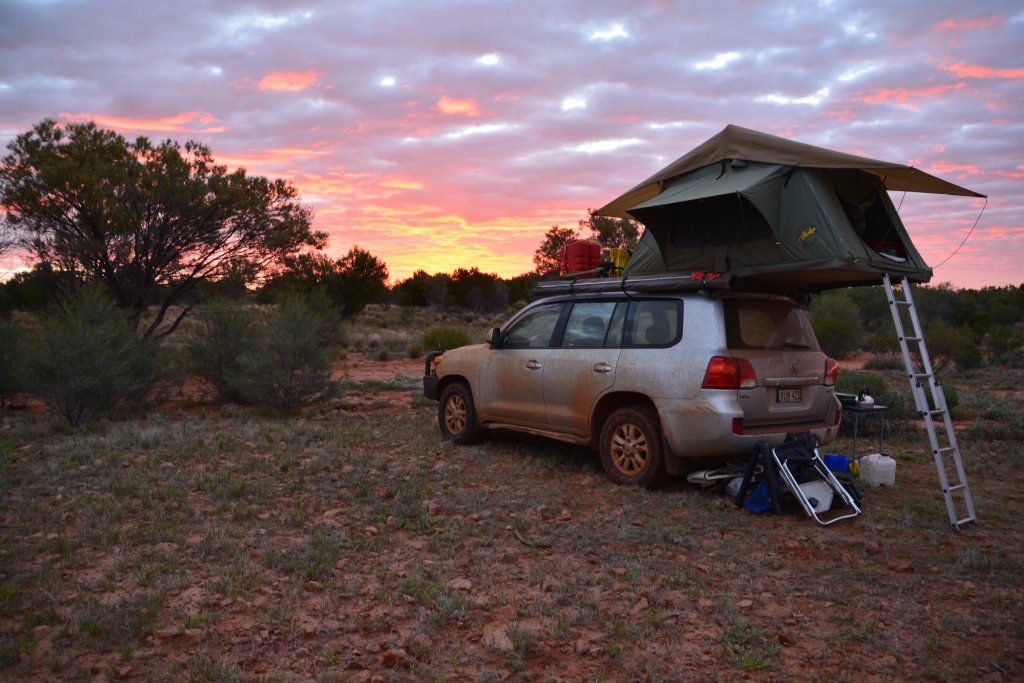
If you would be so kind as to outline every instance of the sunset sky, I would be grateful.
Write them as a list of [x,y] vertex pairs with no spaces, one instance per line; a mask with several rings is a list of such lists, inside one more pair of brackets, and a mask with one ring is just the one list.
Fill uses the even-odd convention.
[[[386,262],[393,281],[422,269],[434,274],[472,266],[507,278],[533,269],[532,254],[551,225],[570,226],[731,123],[821,146],[916,167],[989,196],[985,200],[917,194],[893,196],[913,240],[940,282],[971,288],[1024,284],[1024,3],[872,0],[803,2],[609,0],[355,0],[321,1],[221,0],[164,2],[61,0],[0,0],[0,146],[46,117],[65,122],[91,121],[126,135],[206,143],[220,163],[295,184],[337,257],[356,244]],[[0,260],[0,272],[17,266],[10,257]]]

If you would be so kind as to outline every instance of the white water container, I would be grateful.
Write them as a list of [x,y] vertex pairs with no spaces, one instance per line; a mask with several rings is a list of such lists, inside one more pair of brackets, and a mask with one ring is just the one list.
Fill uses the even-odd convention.
[[860,481],[872,487],[877,487],[882,485],[895,486],[896,461],[884,454],[874,453],[860,458]]

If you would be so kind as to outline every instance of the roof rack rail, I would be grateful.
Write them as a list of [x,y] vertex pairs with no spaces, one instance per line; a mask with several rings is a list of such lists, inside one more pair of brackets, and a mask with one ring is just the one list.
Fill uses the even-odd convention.
[[533,292],[535,296],[579,293],[647,292],[668,291],[687,289],[711,289],[726,290],[731,288],[733,278],[731,274],[703,274],[660,273],[630,275],[608,278],[595,278],[574,280],[542,281],[534,285]]

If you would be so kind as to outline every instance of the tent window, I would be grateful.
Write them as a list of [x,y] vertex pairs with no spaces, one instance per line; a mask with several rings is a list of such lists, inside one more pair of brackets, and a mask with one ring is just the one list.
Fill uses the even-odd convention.
[[906,254],[905,248],[900,238],[899,233],[883,203],[882,199],[876,194],[869,206],[865,209],[858,205],[845,199],[837,192],[842,206],[847,217],[855,231],[869,247],[877,251],[904,258]]
[[749,200],[739,195],[725,195],[671,205],[671,219],[670,246],[681,247],[720,246],[771,238],[772,232],[767,220]]

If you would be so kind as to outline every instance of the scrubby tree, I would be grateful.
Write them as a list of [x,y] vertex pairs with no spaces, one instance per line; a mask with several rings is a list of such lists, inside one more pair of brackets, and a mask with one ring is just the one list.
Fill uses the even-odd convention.
[[593,239],[597,241],[605,251],[615,248],[635,248],[639,238],[640,226],[637,222],[627,218],[614,218],[596,215],[588,209],[588,218],[579,220],[579,231],[589,230]]
[[362,312],[368,304],[385,301],[389,291],[387,286],[388,272],[386,264],[366,250],[354,246],[340,259],[333,259],[321,253],[305,253],[289,259],[287,266],[275,288],[284,287],[286,291],[305,294],[320,293],[326,295],[340,310],[343,318],[349,318]]
[[255,344],[258,338],[256,310],[251,306],[227,299],[211,299],[201,304],[197,310],[194,325],[185,338],[184,348],[189,368],[213,390],[217,402],[242,401],[242,397],[233,381],[240,372],[240,356]]
[[293,296],[284,298],[268,315],[254,344],[250,345],[240,356],[231,381],[246,402],[269,407],[284,413],[290,413],[302,407],[329,399],[336,393],[338,386],[331,376],[330,345],[335,322],[328,307],[314,303],[306,297]]
[[111,409],[121,403],[143,398],[153,379],[156,344],[151,340],[139,338],[134,327],[103,293],[93,288],[85,288],[66,300],[62,309],[52,309],[37,328],[28,333],[22,348],[23,387],[26,392],[38,397],[73,426],[78,426],[87,415]]
[[22,328],[0,316],[0,408],[6,406],[20,389],[19,373],[21,340],[23,332]]
[[4,256],[14,245],[16,241],[14,230],[9,224],[5,216],[0,216],[0,257]]
[[536,250],[533,258],[536,273],[543,277],[558,273],[561,265],[561,253],[566,244],[579,239],[579,234],[576,229],[559,227],[555,225],[546,232],[540,245]]
[[828,291],[815,297],[810,306],[810,319],[823,351],[834,358],[844,358],[861,346],[864,340],[863,333],[864,327],[861,314],[855,301],[843,291]]
[[396,302],[402,306],[428,306],[428,288],[434,276],[421,269],[414,272],[410,277],[396,283],[392,289],[392,294]]
[[201,281],[217,280],[243,269],[259,277],[274,269],[283,259],[304,249],[322,247],[327,236],[311,231],[311,212],[297,201],[297,190],[285,181],[249,176],[243,168],[232,172],[216,164],[208,147],[190,140],[184,146],[170,140],[155,144],[143,136],[130,141],[114,131],[99,129],[94,123],[61,125],[46,119],[12,141],[0,167],[0,200],[30,257],[53,272],[71,276],[70,283],[101,282],[137,324],[145,307],[156,306],[156,314],[145,326],[145,335],[170,333],[192,307]]
[[935,318],[924,325],[924,333],[929,354],[935,370],[939,372],[953,363],[960,369],[978,368],[982,363],[983,358],[980,346],[973,337],[971,330],[968,326],[956,327],[940,318]]
[[450,276],[449,287],[452,298],[457,305],[478,313],[490,312],[503,310],[507,304],[508,294],[499,277],[495,274],[483,273],[476,267],[468,269],[459,268]]

